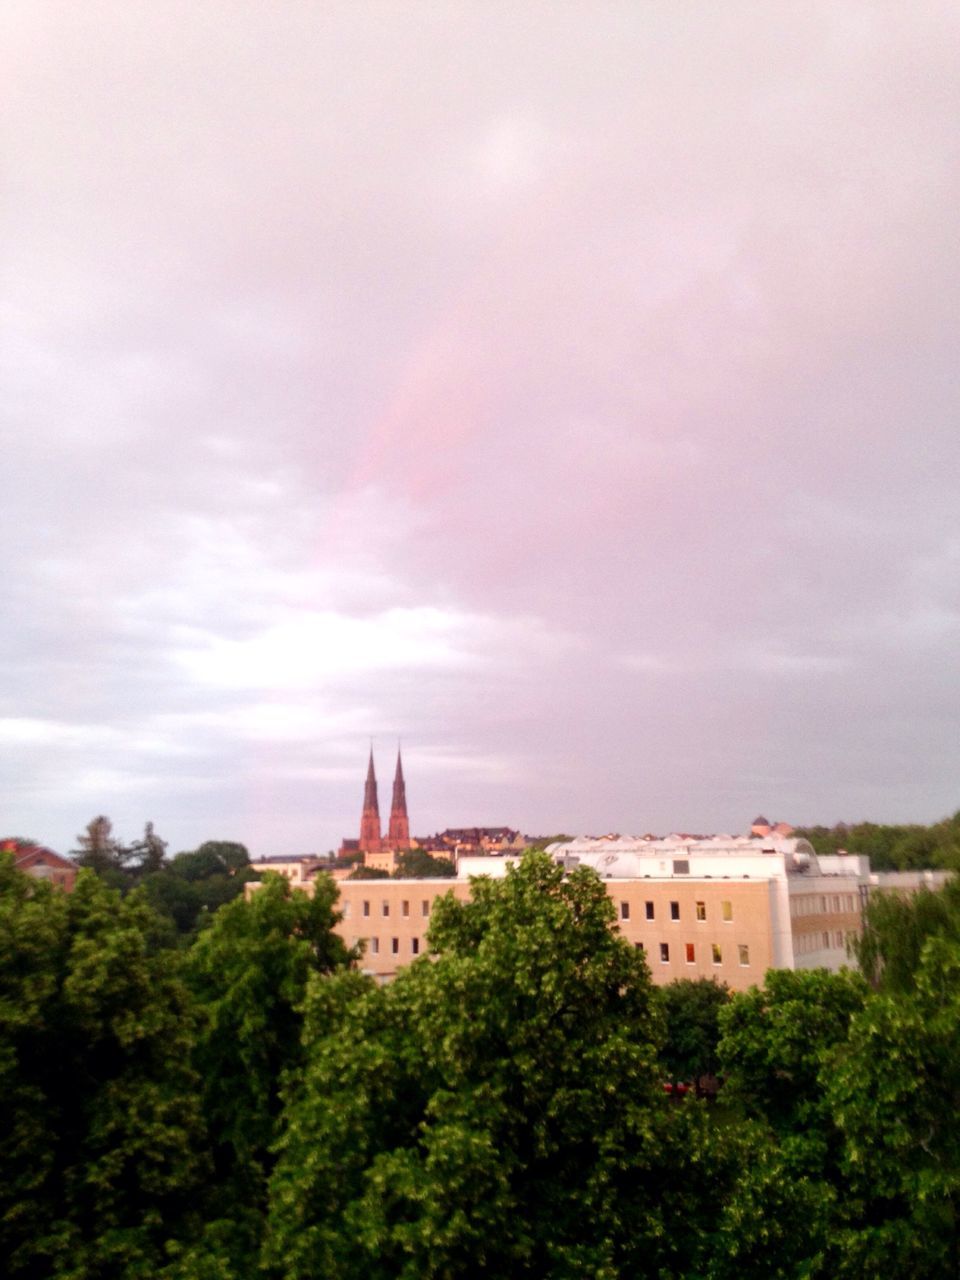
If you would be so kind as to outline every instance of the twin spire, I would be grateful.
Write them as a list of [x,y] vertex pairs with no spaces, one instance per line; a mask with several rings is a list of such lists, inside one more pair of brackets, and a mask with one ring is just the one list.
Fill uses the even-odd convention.
[[393,787],[392,803],[386,839],[381,839],[381,833],[377,786],[372,748],[371,746],[364,792],[364,797],[359,846],[362,852],[377,852],[387,848],[405,850],[411,847],[402,762],[399,747]]

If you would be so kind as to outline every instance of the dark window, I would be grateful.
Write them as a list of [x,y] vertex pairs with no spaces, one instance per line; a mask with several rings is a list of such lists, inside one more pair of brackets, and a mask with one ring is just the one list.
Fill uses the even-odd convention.
[[688,875],[690,869],[688,860],[673,860],[673,874],[678,875]]
[[623,920],[630,920],[630,906],[629,902],[621,901],[620,906],[620,918]]
[[676,901],[671,901],[670,906],[670,919],[677,922],[680,918],[680,904]]
[[660,958],[661,962],[665,963],[669,962],[669,944],[665,943],[660,943]]
[[654,903],[651,901],[645,901],[645,916],[647,920],[653,920],[655,917],[655,912]]

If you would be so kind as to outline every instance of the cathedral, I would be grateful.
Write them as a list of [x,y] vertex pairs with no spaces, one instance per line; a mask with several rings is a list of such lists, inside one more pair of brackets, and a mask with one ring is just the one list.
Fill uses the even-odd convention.
[[401,755],[399,748],[393,785],[391,810],[386,835],[382,836],[378,797],[378,789],[373,756],[371,748],[365,785],[359,840],[344,839],[340,855],[362,853],[365,866],[393,871],[397,854],[414,848],[410,833]]

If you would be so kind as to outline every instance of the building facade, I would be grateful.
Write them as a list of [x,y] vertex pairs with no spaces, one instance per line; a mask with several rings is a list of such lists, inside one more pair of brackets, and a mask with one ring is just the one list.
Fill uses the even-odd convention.
[[401,754],[398,748],[391,807],[386,836],[382,836],[378,796],[378,788],[373,754],[371,746],[364,790],[359,839],[344,838],[341,845],[340,856],[354,858],[359,854],[363,865],[392,874],[395,869],[397,854],[412,849],[415,843],[411,841]]
[[[873,873],[866,857],[843,855],[818,857],[807,841],[772,834],[762,837],[584,839],[549,846],[547,852],[569,870],[588,865],[600,875],[613,902],[618,930],[627,941],[644,951],[654,983],[661,984],[682,978],[713,978],[738,991],[762,982],[768,968],[837,970],[853,963],[849,949],[862,930],[863,906],[871,893],[941,887],[948,872]],[[426,934],[435,901],[447,892],[462,900],[469,898],[471,877],[483,875],[503,876],[520,854],[497,856],[460,856],[456,880],[340,881],[341,934],[350,945],[364,944],[363,969],[384,981],[424,952]]]
[[[617,928],[627,942],[644,951],[655,984],[683,978],[713,978],[738,991],[762,982],[767,969],[840,968],[854,963],[850,946],[862,931],[863,909],[871,893],[941,888],[949,872],[874,873],[867,857],[842,854],[820,857],[806,840],[782,834],[787,825],[757,820],[749,836],[585,837],[549,845],[546,852],[568,871],[587,866],[600,876],[613,903]],[[426,951],[426,935],[436,900],[447,893],[468,900],[473,876],[503,877],[523,852],[511,846],[517,833],[504,829],[449,829],[450,840],[459,845],[456,879],[338,880],[341,920],[336,929],[348,944],[363,946],[363,970],[384,981]],[[384,841],[364,853],[365,863],[393,873],[397,853]],[[310,892],[318,866],[295,860],[283,874]],[[479,831],[498,834],[501,853],[462,852],[462,843],[480,848]],[[372,755],[363,811],[368,833],[376,799]],[[406,809],[399,756],[393,810]],[[472,840],[460,841],[469,830]]]
[[0,840],[0,852],[13,854],[15,869],[35,879],[43,880],[66,892],[72,892],[78,873],[78,867],[74,861],[64,857],[45,847],[33,844],[27,844],[15,839]]

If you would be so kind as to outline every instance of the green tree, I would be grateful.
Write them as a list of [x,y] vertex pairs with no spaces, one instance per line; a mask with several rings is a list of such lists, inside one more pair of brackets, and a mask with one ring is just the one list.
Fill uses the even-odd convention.
[[846,1038],[851,1017],[863,1007],[868,987],[859,975],[847,969],[838,973],[818,970],[768,970],[764,985],[735,995],[719,1015],[721,1034],[718,1057],[727,1080],[725,1094],[729,1101],[736,1101],[749,1114],[770,1124],[780,1134],[804,1133],[824,1119],[826,1112],[818,1077],[824,1054]]
[[146,822],[142,839],[133,843],[128,852],[128,857],[135,861],[137,878],[152,873],[160,871],[164,864],[167,845],[155,832],[153,822]]
[[843,849],[851,853],[869,855],[874,870],[898,870],[924,868],[941,868],[960,869],[960,811],[951,817],[930,825],[889,825],[864,822],[853,824],[838,823],[832,828],[821,826],[797,829],[795,834],[809,840],[818,854],[831,854]]
[[395,878],[447,878],[456,876],[456,869],[451,859],[434,855],[423,849],[415,849],[399,853],[394,874]]
[[820,1076],[829,1055],[846,1040],[852,1019],[863,1009],[869,992],[861,977],[851,972],[770,970],[763,986],[735,995],[720,1013],[719,1065],[727,1078],[723,1095],[725,1107],[741,1114],[725,1132],[738,1152],[739,1173],[726,1196],[720,1226],[714,1237],[711,1280],[769,1280],[832,1275],[838,1211],[843,1195],[839,1166],[842,1143]]
[[210,841],[202,844],[195,850],[182,852],[152,871],[148,869],[137,877],[151,905],[159,912],[171,920],[183,941],[188,940],[198,928],[205,924],[220,907],[243,894],[245,883],[258,877],[250,868],[248,855],[244,846],[234,842]]
[[657,990],[664,1016],[665,1039],[662,1059],[667,1077],[673,1081],[696,1081],[705,1076],[716,1076],[718,1072],[719,1014],[730,998],[729,987],[709,979],[682,979],[670,983]]
[[960,943],[960,883],[953,878],[939,891],[922,889],[913,894],[876,893],[871,896],[864,913],[863,932],[854,945],[860,968],[873,986],[888,991],[912,991],[925,943],[932,937],[941,937]]
[[120,887],[123,882],[123,863],[125,851],[122,845],[113,835],[111,819],[100,814],[88,823],[84,833],[77,837],[78,848],[70,853],[81,867],[88,867],[114,887]]
[[240,842],[217,840],[215,841],[206,841],[199,845],[196,852],[200,854],[213,854],[218,858],[221,866],[228,872],[236,872],[248,866],[250,862],[249,853],[245,845]]
[[196,1075],[190,1066],[193,1025],[187,992],[178,978],[171,954],[157,949],[158,921],[140,900],[122,897],[88,871],[81,871],[74,893],[65,895],[15,872],[8,859],[0,867],[0,1092],[3,1098],[0,1149],[0,1250],[9,1277],[106,1280],[161,1274],[171,1246],[189,1241],[200,1226],[195,1214],[208,1173]]
[[534,853],[500,880],[476,879],[468,904],[448,896],[435,906],[428,942],[432,954],[406,968],[385,988],[346,978],[312,984],[308,1008],[308,1064],[303,1080],[287,1093],[286,1124],[272,1181],[267,1262],[288,1280],[324,1275],[396,1280],[417,1277],[604,1277],[694,1274],[692,1259],[699,1237],[689,1229],[706,1176],[699,1108],[669,1108],[663,1099],[657,1057],[660,1021],[644,959],[612,930],[613,907],[601,881],[587,869],[566,877],[548,858]]
[[848,1213],[840,1238],[839,1261],[834,1274],[847,1277],[888,1274],[913,1280],[933,1280],[960,1273],[960,1059],[960,945],[955,939],[932,936],[924,945],[910,988],[873,996],[853,1018],[848,1037],[827,1060],[820,1076],[827,1103],[843,1136],[841,1170]]
[[140,891],[154,910],[171,921],[178,934],[185,938],[192,935],[204,905],[202,886],[204,882],[193,882],[182,879],[167,868],[144,878]]
[[203,1082],[203,1106],[211,1135],[224,1217],[229,1217],[237,1205],[247,1210],[235,1241],[240,1252],[254,1248],[280,1110],[280,1087],[284,1078],[298,1072],[301,1059],[302,1006],[309,975],[330,973],[351,963],[353,954],[332,930],[340,918],[334,909],[338,890],[329,876],[317,876],[313,896],[292,888],[284,878],[270,873],[252,896],[225,905],[197,938],[187,956],[187,976],[200,1008],[200,1023],[195,1060]]

